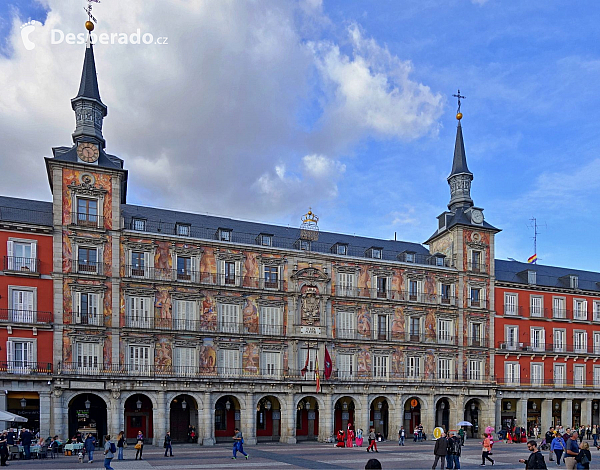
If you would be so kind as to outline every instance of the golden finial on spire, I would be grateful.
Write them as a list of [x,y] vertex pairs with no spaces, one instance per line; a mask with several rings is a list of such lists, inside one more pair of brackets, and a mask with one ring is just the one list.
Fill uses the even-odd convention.
[[318,239],[319,231],[318,223],[319,217],[315,215],[309,206],[309,210],[302,218],[301,231],[300,235],[301,239],[307,240],[311,240],[315,241]]
[[85,22],[85,28],[91,33],[94,29],[95,25],[93,24],[98,22],[92,14],[92,2],[95,3],[100,3],[100,0],[87,0],[88,4],[87,8],[83,7],[86,12],[88,16],[88,21]]
[[464,99],[466,99],[466,97],[461,95],[460,92],[459,88],[457,94],[453,94],[452,96],[457,98],[458,100],[458,107],[456,117],[456,119],[460,121],[462,119],[463,115],[461,112],[461,98]]

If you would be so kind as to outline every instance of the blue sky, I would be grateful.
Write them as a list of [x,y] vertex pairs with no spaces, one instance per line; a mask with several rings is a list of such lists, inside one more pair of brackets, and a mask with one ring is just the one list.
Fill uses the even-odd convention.
[[[600,248],[594,235],[600,223],[595,213],[600,185],[600,103],[599,4],[591,2],[465,0],[377,1],[227,2],[178,5],[104,0],[93,8],[99,19],[98,31],[130,31],[138,26],[157,35],[169,36],[169,46],[96,46],[101,96],[110,110],[104,124],[107,150],[122,157],[130,171],[129,202],[296,226],[309,204],[320,217],[320,229],[377,237],[422,242],[435,230],[436,218],[450,200],[446,178],[450,170],[456,127],[456,88],[465,94],[463,128],[469,169],[475,174],[471,193],[476,205],[484,208],[487,221],[503,230],[496,238],[496,257],[524,260],[533,253],[531,216],[541,224],[537,250],[541,263],[598,271]],[[26,1],[0,5],[0,78],[9,88],[0,99],[0,133],[5,141],[0,156],[2,194],[43,199],[50,197],[42,160],[52,146],[68,145],[74,122],[69,100],[76,92],[83,54],[82,45],[51,45],[44,38],[52,27],[80,33],[85,2],[49,0],[43,4]],[[23,51],[18,25],[31,18],[41,22],[35,51]]]

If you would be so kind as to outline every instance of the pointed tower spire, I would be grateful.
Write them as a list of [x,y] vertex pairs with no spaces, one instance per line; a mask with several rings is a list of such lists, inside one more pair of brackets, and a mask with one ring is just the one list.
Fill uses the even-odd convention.
[[467,164],[461,122],[463,116],[460,109],[461,105],[461,98],[466,98],[460,94],[460,90],[458,90],[458,94],[453,96],[458,98],[458,108],[456,116],[458,121],[453,161],[452,170],[447,180],[450,187],[451,197],[448,207],[451,211],[455,211],[459,207],[473,207],[473,202],[470,196],[471,181],[473,180],[473,175],[469,170]]
[[[93,46],[90,35],[87,43],[84,60],[79,90],[76,97],[71,100],[72,108],[75,112],[76,118],[76,128],[72,136],[75,143],[82,142],[96,142],[104,149],[105,143],[102,133],[102,127],[103,119],[107,114],[107,107],[100,99],[94,55],[93,50]],[[87,21],[86,26],[90,32],[93,27],[93,23]],[[90,30],[88,26],[89,22],[92,25]]]

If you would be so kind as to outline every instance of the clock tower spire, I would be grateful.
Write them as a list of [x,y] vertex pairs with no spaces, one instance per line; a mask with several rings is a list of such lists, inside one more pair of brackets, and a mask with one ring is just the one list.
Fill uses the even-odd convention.
[[451,173],[447,179],[450,187],[451,197],[448,207],[451,211],[455,212],[458,207],[467,208],[473,206],[473,202],[470,196],[471,183],[473,179],[473,175],[469,170],[467,164],[461,122],[463,116],[460,109],[461,105],[461,98],[466,98],[460,94],[460,89],[457,95],[452,95],[458,99],[458,108],[456,116],[458,121],[452,169]]

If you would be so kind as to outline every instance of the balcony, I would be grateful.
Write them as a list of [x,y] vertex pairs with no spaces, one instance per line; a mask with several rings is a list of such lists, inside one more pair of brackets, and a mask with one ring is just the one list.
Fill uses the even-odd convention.
[[67,324],[77,325],[92,326],[104,326],[104,319],[103,315],[99,312],[94,313],[90,312],[64,312],[64,323]]
[[511,304],[504,304],[504,315],[509,316],[522,316],[523,314],[523,310],[522,306],[518,306]]
[[474,298],[469,298],[468,301],[468,308],[487,309],[488,307],[488,301],[486,300]]
[[92,228],[103,228],[104,224],[103,217],[96,214],[92,214],[79,212],[72,212],[71,215],[71,224],[79,227]]
[[589,344],[581,343],[567,343],[563,342],[547,343],[542,342],[538,343],[524,342],[498,342],[498,349],[502,351],[514,351],[520,353],[536,353],[540,352],[547,353],[566,353],[583,354],[600,355],[600,347],[596,348]]
[[39,376],[48,375],[52,375],[53,372],[52,363],[42,362],[18,361],[0,361],[0,374],[29,375]]
[[74,273],[85,275],[103,275],[104,271],[104,262],[99,262],[83,260],[73,260],[71,265],[73,274]]
[[484,264],[477,262],[470,262],[468,263],[467,264],[467,269],[469,272],[481,274],[486,274],[490,271],[488,271],[488,266]]
[[3,268],[5,272],[9,272],[12,274],[35,275],[39,275],[40,260],[35,258],[29,258],[9,256],[4,256]]
[[469,347],[480,348],[488,348],[489,346],[489,338],[480,336],[476,336],[478,337],[467,337],[467,344]]
[[211,333],[225,333],[238,335],[243,334],[271,336],[283,336],[286,328],[282,325],[277,325],[269,323],[261,323],[248,325],[240,322],[226,322],[220,321],[209,322],[203,319],[186,319],[174,318],[166,319],[150,317],[141,317],[137,315],[126,314],[124,326],[128,328],[148,330],[149,329],[171,331],[206,332]]
[[52,312],[39,311],[35,310],[5,309],[0,309],[0,322],[24,323],[29,324],[36,324],[40,323],[45,324],[49,324],[53,322],[53,317]]
[[575,379],[545,378],[533,378],[535,379],[523,378],[500,377],[496,379],[497,385],[508,388],[511,387],[517,388],[526,387],[545,387],[566,388],[573,389],[573,387],[584,388],[598,388],[600,385],[600,380]]

